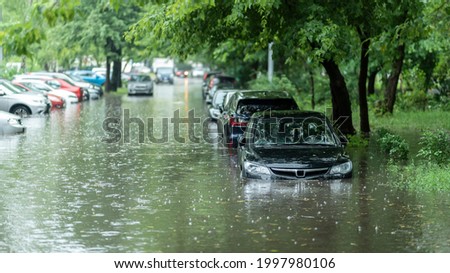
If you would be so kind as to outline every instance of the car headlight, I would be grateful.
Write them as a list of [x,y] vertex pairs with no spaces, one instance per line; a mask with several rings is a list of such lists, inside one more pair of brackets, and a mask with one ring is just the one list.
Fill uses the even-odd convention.
[[20,119],[16,119],[13,118],[9,119],[8,118],[8,123],[13,126],[21,125],[21,123]]
[[244,162],[244,166],[247,172],[254,174],[265,175],[270,175],[271,173],[269,169],[267,167],[252,163],[248,162]]
[[44,104],[44,101],[43,100],[33,99],[32,102],[42,104]]
[[352,171],[352,162],[350,161],[346,162],[345,163],[333,166],[330,171],[330,174],[346,174]]

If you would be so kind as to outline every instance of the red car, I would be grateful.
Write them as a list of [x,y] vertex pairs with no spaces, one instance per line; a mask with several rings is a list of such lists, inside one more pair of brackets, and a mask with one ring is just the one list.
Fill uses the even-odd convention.
[[[65,106],[65,102],[63,98],[54,94],[48,94],[49,93],[46,94],[52,105],[52,108],[58,108],[58,109],[66,107]],[[13,82],[12,84],[20,90],[27,92],[37,92],[44,93],[41,91],[36,89],[32,89],[22,84]]]
[[83,89],[80,87],[72,85],[64,80],[56,78],[53,79],[58,82],[60,86],[58,87],[60,88],[74,93],[77,97],[79,102],[81,102],[83,99]]

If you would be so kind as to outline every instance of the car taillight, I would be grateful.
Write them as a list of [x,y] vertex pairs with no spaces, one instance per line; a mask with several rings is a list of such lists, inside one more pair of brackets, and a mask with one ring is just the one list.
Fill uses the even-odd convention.
[[247,122],[240,121],[239,119],[235,118],[231,117],[233,118],[230,118],[230,126],[235,127],[247,126]]

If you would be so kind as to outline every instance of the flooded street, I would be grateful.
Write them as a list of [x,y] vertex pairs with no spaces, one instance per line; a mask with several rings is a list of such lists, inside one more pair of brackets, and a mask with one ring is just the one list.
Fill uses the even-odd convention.
[[[204,120],[208,115],[201,96],[200,80],[177,79],[174,85],[155,85],[154,97],[107,95],[99,100],[72,105],[62,110],[52,111],[49,116],[26,118],[27,132],[23,135],[0,137],[0,252],[450,252],[450,199],[448,194],[402,192],[386,185],[385,158],[373,147],[347,150],[354,165],[353,179],[326,181],[277,181],[241,180],[236,165],[236,151],[222,147],[213,141],[190,141],[193,137],[214,136],[215,125],[195,126],[194,131],[182,124],[178,133],[170,121],[166,129],[163,121],[173,119],[175,111],[183,118],[188,116],[190,110],[195,110],[195,117]],[[110,141],[103,122],[108,118],[122,118],[125,109],[134,123],[130,125],[128,136],[123,127],[120,141]],[[149,138],[149,130],[156,140],[163,138],[164,132],[168,132],[168,140],[157,144]],[[139,132],[138,118],[143,121],[144,131]],[[183,144],[179,138],[187,140]]]

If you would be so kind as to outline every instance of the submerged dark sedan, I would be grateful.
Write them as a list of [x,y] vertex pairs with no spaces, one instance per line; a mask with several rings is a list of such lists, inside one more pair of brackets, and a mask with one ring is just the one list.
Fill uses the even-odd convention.
[[259,112],[252,115],[246,131],[239,140],[238,159],[242,177],[246,178],[271,179],[292,179],[347,178],[352,176],[352,162],[344,152],[344,146],[328,120],[322,113],[309,111],[272,111],[268,112]]

